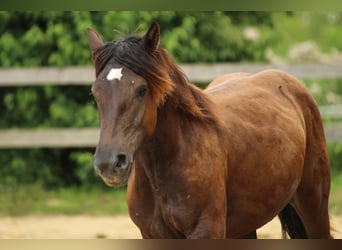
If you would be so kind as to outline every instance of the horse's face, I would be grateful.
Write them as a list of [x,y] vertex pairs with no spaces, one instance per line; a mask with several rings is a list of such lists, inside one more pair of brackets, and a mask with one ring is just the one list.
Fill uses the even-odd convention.
[[[95,81],[92,86],[91,90],[97,102],[100,122],[100,139],[94,157],[94,166],[96,171],[108,186],[120,186],[127,183],[131,170],[135,153],[140,146],[145,137],[153,133],[156,123],[157,106],[153,99],[148,83],[145,79],[127,67],[122,65],[112,58],[97,72],[97,76]],[[94,31],[88,29],[88,34],[89,44],[94,56],[104,46],[102,42]],[[143,49],[158,45],[157,43],[145,38],[146,42],[142,43]],[[157,32],[155,37],[159,38],[159,27],[149,32]]]
[[156,108],[149,101],[149,94],[147,82],[142,78],[129,69],[117,64],[109,63],[98,76],[92,87],[92,92],[97,102],[101,129],[99,143],[96,149],[95,156],[95,168],[108,186],[118,186],[126,183],[132,166],[134,154],[144,138],[153,131],[156,119],[155,114]]

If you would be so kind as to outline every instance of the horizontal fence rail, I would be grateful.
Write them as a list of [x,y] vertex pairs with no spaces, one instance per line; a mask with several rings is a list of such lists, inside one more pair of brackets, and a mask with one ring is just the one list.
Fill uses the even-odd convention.
[[337,120],[341,120],[342,122],[342,104],[337,104],[333,105],[321,106],[319,107],[322,117],[323,115],[324,120],[330,120],[334,121]]
[[[217,63],[213,64],[181,64],[180,66],[191,82],[208,82],[221,75],[236,72],[242,72],[255,73],[267,69],[277,69],[285,71],[299,78],[312,79],[320,79],[318,78],[331,79],[342,78],[342,64],[311,64],[289,65],[257,64],[244,64],[222,63]],[[0,69],[0,86],[20,86],[51,85],[84,85],[91,84],[95,77],[94,67],[86,67],[80,66],[82,67],[48,68],[16,68]]]
[[10,129],[0,130],[0,148],[26,148],[49,147],[95,147],[99,138],[99,128],[52,128],[50,129]]
[[[43,147],[66,148],[68,147],[73,148],[94,147],[97,145],[99,137],[99,129],[95,128],[81,128],[77,129],[71,128],[64,129],[21,129],[20,130],[12,129],[0,130],[0,148],[45,148]],[[331,127],[326,127],[325,130],[327,141],[332,142],[342,141],[342,129]]]

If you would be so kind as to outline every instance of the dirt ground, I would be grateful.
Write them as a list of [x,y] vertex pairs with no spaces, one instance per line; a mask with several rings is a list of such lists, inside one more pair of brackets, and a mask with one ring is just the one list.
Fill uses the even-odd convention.
[[[0,217],[0,239],[93,239],[98,238],[121,239],[137,239],[141,238],[139,231],[127,215],[108,217],[74,216],[67,216],[61,215],[59,216],[38,216],[16,217]],[[258,230],[258,237],[265,239],[281,239],[281,230],[279,222],[277,218],[276,218]],[[335,230],[332,233],[335,238],[342,238],[342,217],[332,216],[331,221],[332,226]]]

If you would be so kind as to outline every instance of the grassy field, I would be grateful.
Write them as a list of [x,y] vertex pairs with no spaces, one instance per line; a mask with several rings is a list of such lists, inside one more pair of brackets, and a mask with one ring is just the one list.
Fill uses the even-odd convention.
[[[51,215],[55,214],[74,215],[113,215],[127,212],[126,199],[126,189],[113,189],[109,188],[88,190],[71,188],[47,191],[40,187],[36,186],[26,187],[22,187],[10,190],[0,191],[0,216],[20,216],[42,214]],[[330,208],[331,213],[342,215],[342,174],[338,175],[333,175],[332,185],[331,185]]]
[[342,215],[342,175],[341,173],[339,174],[333,174],[332,173],[333,177],[331,185],[331,191],[329,207],[331,213],[335,214]]
[[74,215],[78,214],[97,215],[110,215],[123,213],[127,211],[126,200],[126,193],[125,189],[99,189],[88,190],[73,188],[65,188],[57,190],[51,190],[47,191],[40,187],[36,186],[32,186],[30,187],[23,187],[0,194],[0,215],[21,216],[35,214],[57,214]]

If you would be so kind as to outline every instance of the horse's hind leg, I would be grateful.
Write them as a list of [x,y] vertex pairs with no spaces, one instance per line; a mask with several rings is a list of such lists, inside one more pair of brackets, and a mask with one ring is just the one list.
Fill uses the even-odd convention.
[[328,203],[330,188],[330,166],[325,142],[318,142],[316,143],[310,143],[307,147],[305,160],[301,182],[291,203],[300,217],[305,228],[307,238],[331,238],[328,210]]

